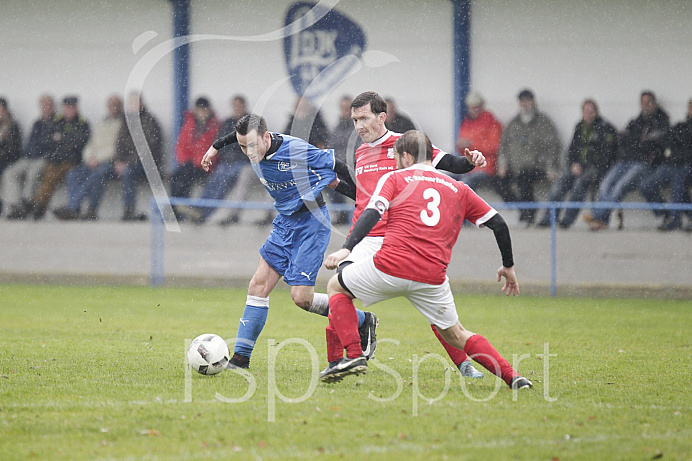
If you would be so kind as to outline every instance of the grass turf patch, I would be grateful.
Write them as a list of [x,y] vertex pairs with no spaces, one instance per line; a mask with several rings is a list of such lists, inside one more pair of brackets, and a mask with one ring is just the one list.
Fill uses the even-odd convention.
[[123,287],[76,287],[4,285],[0,289],[0,459],[205,459],[211,456],[244,459],[394,459],[653,459],[685,459],[692,450],[690,423],[690,301],[613,299],[605,300],[484,296],[456,296],[461,322],[470,330],[484,335],[519,371],[534,382],[534,389],[515,394],[488,373],[482,380],[460,379],[422,316],[402,298],[372,307],[381,320],[377,353],[367,374],[335,385],[316,384],[317,373],[326,366],[324,331],[327,320],[294,307],[287,290],[272,294],[269,319],[253,354],[249,377],[226,371],[215,377],[201,376],[184,367],[185,342],[203,333],[215,333],[232,342],[245,301],[244,290]]

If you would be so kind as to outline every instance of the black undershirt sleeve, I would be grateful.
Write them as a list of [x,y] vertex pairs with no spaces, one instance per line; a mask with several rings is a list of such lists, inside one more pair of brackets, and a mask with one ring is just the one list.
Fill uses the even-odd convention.
[[354,226],[351,232],[342,248],[346,248],[350,251],[369,233],[381,218],[380,212],[373,208],[369,208],[364,210]]
[[437,169],[444,170],[450,172],[454,174],[461,174],[466,173],[472,171],[475,167],[464,156],[460,156],[449,154],[442,157],[436,166]]
[[219,150],[229,144],[237,143],[237,136],[235,130],[227,135],[217,139],[212,145],[215,149]]
[[494,232],[495,238],[501,253],[503,266],[509,268],[514,265],[511,239],[509,229],[505,221],[500,214],[496,214],[483,224]]
[[336,159],[336,162],[334,170],[337,174],[340,181],[335,190],[335,191],[340,193],[354,200],[356,196],[356,187],[355,182],[350,175],[348,165],[340,160]]

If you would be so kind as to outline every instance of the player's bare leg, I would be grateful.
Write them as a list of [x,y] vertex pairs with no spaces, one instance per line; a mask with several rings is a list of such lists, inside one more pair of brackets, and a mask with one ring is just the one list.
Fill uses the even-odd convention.
[[481,335],[469,331],[463,328],[458,321],[455,325],[447,329],[438,329],[439,332],[443,339],[451,345],[464,350],[470,357],[479,363],[489,371],[504,380],[510,388],[514,389],[529,388],[534,385],[527,379],[520,376],[486,339]]

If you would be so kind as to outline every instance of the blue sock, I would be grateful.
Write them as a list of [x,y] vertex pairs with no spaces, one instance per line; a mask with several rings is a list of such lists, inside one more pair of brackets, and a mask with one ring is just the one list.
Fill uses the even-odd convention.
[[236,337],[236,341],[234,349],[234,353],[247,357],[251,356],[255,344],[265,324],[268,313],[268,298],[261,298],[248,295],[247,300],[243,316],[240,320]]
[[362,311],[358,309],[356,309],[356,311],[358,319],[358,326],[360,327],[364,323],[365,317],[365,313]]

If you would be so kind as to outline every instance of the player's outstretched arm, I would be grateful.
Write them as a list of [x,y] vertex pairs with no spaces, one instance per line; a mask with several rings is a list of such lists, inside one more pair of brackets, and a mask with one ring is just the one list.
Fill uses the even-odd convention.
[[481,152],[476,150],[472,151],[466,148],[464,156],[460,156],[447,154],[442,156],[442,157],[436,165],[436,169],[444,170],[456,174],[462,174],[467,173],[474,169],[476,165],[481,166],[485,166],[486,162],[485,158]]
[[218,153],[218,151],[213,145],[209,147],[209,148],[203,157],[201,163],[203,170],[208,172],[210,169],[212,165],[212,160]]
[[514,268],[513,254],[512,250],[511,239],[508,226],[500,214],[496,214],[483,224],[493,230],[502,258],[502,266],[498,271],[497,280],[501,281],[502,277],[505,277],[506,283],[502,289],[507,296],[519,294],[519,289]]
[[500,282],[504,276],[505,280],[505,283],[502,290],[507,296],[515,296],[520,293],[518,283],[515,272],[514,267],[510,267],[508,268],[503,266],[498,270],[497,277],[497,281]]

